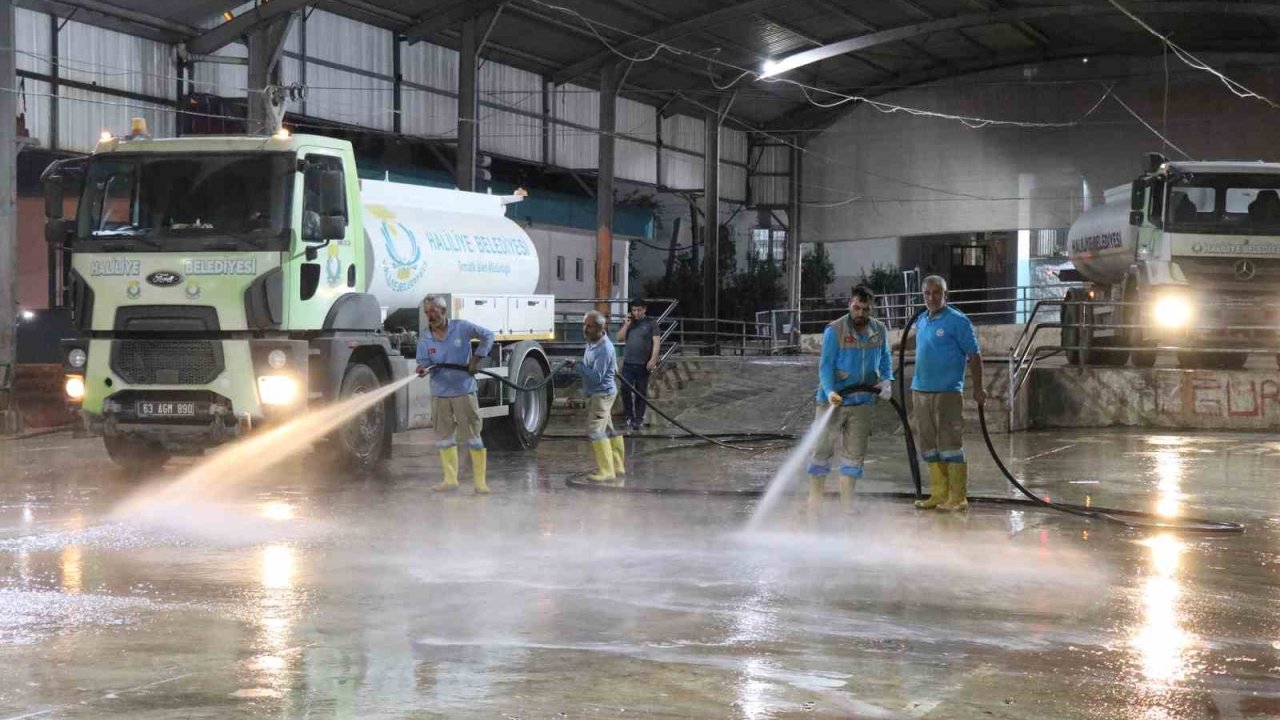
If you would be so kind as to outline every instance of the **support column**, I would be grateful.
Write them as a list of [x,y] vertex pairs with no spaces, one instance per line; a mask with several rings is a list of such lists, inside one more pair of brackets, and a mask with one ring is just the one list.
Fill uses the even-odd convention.
[[12,402],[12,369],[16,356],[17,229],[16,224],[16,118],[17,112],[15,38],[15,0],[0,0],[0,392],[0,432],[16,430],[16,407]]
[[703,247],[703,292],[702,317],[719,319],[719,293],[721,281],[719,263],[720,250],[719,245],[720,225],[718,213],[719,197],[720,126],[725,112],[728,107],[727,99],[721,98],[719,111],[707,111],[705,118],[703,219],[702,227]]
[[800,140],[798,136],[790,151],[790,172],[786,258],[786,272],[787,308],[799,310],[801,302],[801,272],[803,259],[801,255],[802,224],[803,208],[801,196],[802,162],[804,153],[800,145]]
[[[616,128],[616,104],[621,73],[617,64],[609,63],[600,70],[600,97],[598,135],[597,215],[595,282],[595,295],[597,299],[611,298],[611,268],[613,260],[613,237],[612,228],[614,213],[615,138]],[[597,310],[608,313],[609,307],[607,302],[597,303]]]
[[393,132],[398,135],[403,132],[403,104],[402,97],[403,91],[402,46],[400,37],[397,32],[393,37],[392,52],[393,80]]
[[478,72],[480,29],[481,18],[473,16],[463,22],[459,55],[457,147],[455,167],[455,174],[458,188],[465,191],[475,191],[475,183],[478,153]]
[[248,33],[248,112],[247,133],[251,135],[269,135],[280,129],[284,115],[284,97],[278,92],[271,92],[268,88],[278,88],[281,84],[281,59],[283,55],[285,41],[295,13],[288,13],[264,23]]

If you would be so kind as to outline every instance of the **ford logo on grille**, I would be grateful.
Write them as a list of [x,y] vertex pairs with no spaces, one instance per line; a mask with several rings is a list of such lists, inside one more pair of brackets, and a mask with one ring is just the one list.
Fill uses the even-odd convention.
[[146,281],[150,284],[159,287],[171,287],[180,284],[183,280],[183,276],[177,273],[166,271],[157,271],[150,274],[146,277]]
[[1257,269],[1254,262],[1246,259],[1238,261],[1234,267],[1235,277],[1240,280],[1245,281],[1253,279],[1256,275]]

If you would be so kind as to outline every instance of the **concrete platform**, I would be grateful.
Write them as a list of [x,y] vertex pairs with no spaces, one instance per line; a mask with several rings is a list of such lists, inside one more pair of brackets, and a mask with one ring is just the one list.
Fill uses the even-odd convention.
[[[1271,434],[1140,434],[1109,430],[1017,434],[1000,439],[1013,467],[1053,498],[1240,520],[1249,526],[1244,536],[1213,538],[1137,532],[1028,509],[977,507],[962,517],[918,512],[903,504],[863,501],[857,515],[788,498],[761,534],[743,533],[755,500],[596,493],[565,489],[563,476],[588,467],[583,442],[549,441],[535,453],[493,454],[490,497],[430,492],[439,475],[428,432],[398,438],[395,458],[378,477],[356,479],[329,474],[301,460],[268,477],[245,476],[217,493],[198,492],[136,516],[112,517],[120,500],[150,493],[165,480],[132,481],[111,468],[97,442],[57,434],[0,446],[0,718],[799,718],[1259,718],[1280,716],[1280,553],[1280,445]],[[782,451],[748,453],[641,440],[632,443],[630,487],[761,488],[782,461]],[[906,488],[906,473],[896,438],[880,438],[861,490]],[[1008,495],[983,454],[973,449],[973,493]]]

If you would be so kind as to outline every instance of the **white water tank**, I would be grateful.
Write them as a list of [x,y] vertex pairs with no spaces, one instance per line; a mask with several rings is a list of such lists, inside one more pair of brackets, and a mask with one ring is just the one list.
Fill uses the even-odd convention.
[[520,226],[505,216],[505,204],[512,199],[508,197],[434,188],[390,182],[363,180],[361,193],[367,249],[368,288],[387,312],[418,307],[427,294],[502,295],[530,295],[536,290],[540,269],[536,246]]
[[1106,191],[1104,204],[1094,207],[1079,217],[1069,229],[1067,243],[1069,258],[1084,279],[1101,284],[1114,284],[1120,282],[1135,260],[1135,248],[1137,240],[1137,228],[1129,224],[1130,198],[1130,186],[1126,185]]

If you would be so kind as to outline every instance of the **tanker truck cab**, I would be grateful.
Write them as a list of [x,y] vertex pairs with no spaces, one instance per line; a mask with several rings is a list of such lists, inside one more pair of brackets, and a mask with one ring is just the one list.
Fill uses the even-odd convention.
[[[1064,308],[1064,346],[1077,344],[1089,349],[1068,352],[1074,359],[1118,365],[1131,355],[1136,365],[1151,366],[1158,346],[1176,346],[1182,367],[1240,368],[1248,355],[1225,350],[1275,343],[1280,317],[1280,163],[1205,161],[1171,162],[1151,152],[1143,175],[1129,185],[1107,191],[1105,204],[1082,215],[1070,229],[1068,243],[1077,271],[1090,284],[1074,293],[1074,300],[1086,297],[1104,303],[1094,308],[1068,303]],[[1104,329],[1113,317],[1120,328]]]
[[[44,174],[48,241],[71,250],[70,277],[73,317],[83,339],[63,342],[68,399],[79,404],[86,428],[101,435],[111,459],[133,471],[159,469],[172,455],[196,455],[262,426],[285,422],[311,408],[369,391],[414,371],[407,339],[384,331],[382,318],[397,300],[417,304],[427,292],[458,292],[457,287],[404,287],[403,297],[390,300],[371,291],[379,254],[368,241],[366,212],[351,146],[347,141],[281,132],[269,137],[195,137],[153,140],[137,125],[128,138],[103,137],[80,171],[55,164]],[[402,389],[316,444],[349,466],[371,468],[391,453],[391,433],[430,423],[422,382]],[[63,218],[62,198],[68,181],[81,185],[74,218]],[[537,443],[546,415],[525,430],[519,447]],[[490,360],[495,367],[513,354],[508,342]],[[535,342],[519,351],[547,366]],[[497,403],[515,404],[517,399],[497,393]]]

